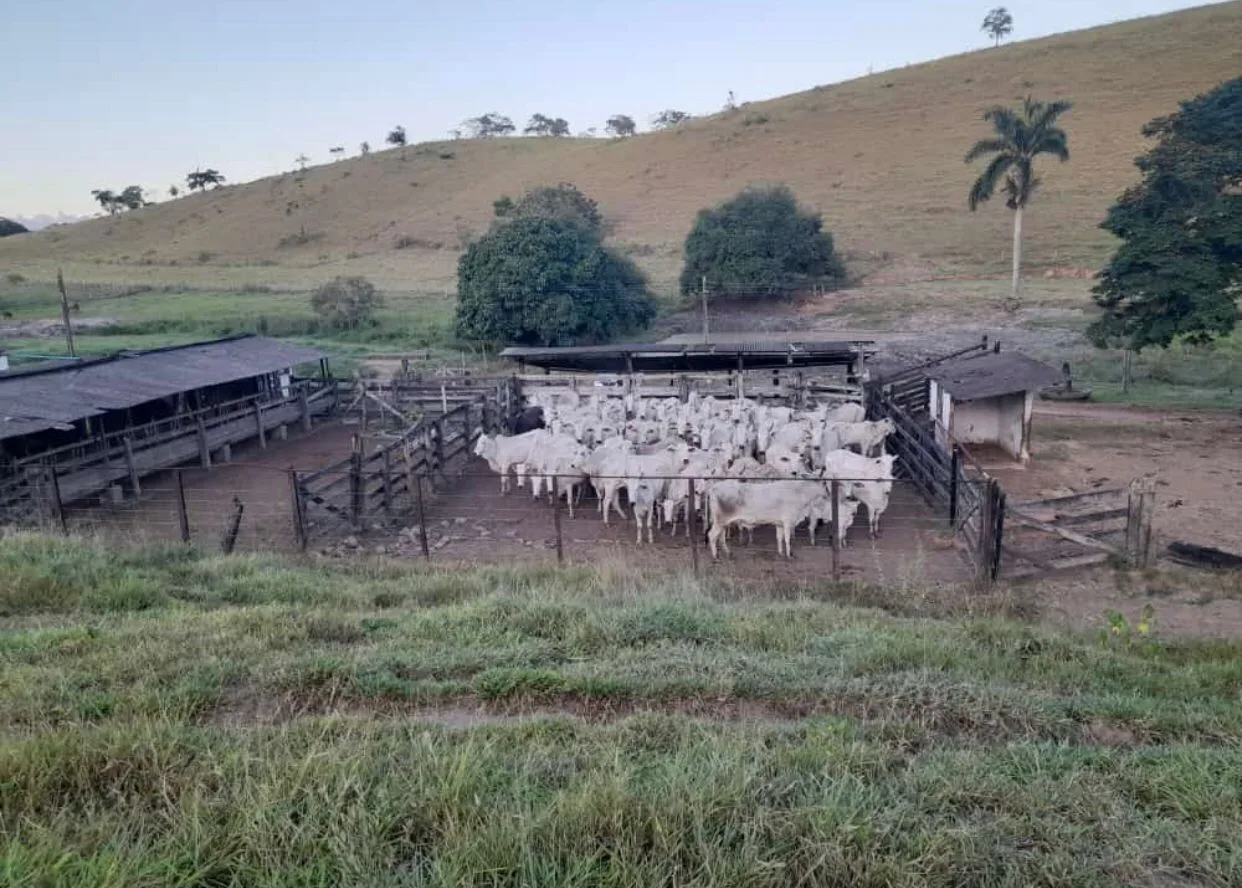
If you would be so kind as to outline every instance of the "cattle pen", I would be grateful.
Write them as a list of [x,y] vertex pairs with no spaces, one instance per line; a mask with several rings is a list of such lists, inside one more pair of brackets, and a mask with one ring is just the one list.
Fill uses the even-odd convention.
[[[48,498],[45,509],[22,513],[0,509],[0,524],[30,524],[32,519],[66,531],[145,526],[150,539],[236,544],[242,548],[311,551],[337,556],[366,553],[446,564],[484,562],[597,563],[604,560],[800,579],[851,579],[882,584],[995,580],[1115,559],[1144,564],[1150,545],[1151,492],[1143,486],[1101,492],[1070,502],[1008,502],[1004,491],[966,445],[943,446],[926,408],[926,388],[915,379],[868,381],[865,343],[712,351],[697,359],[685,347],[526,351],[519,369],[549,372],[439,378],[401,375],[391,380],[328,381],[291,379],[288,394],[276,384],[276,404],[259,406],[300,428],[303,402],[314,405],[315,431],[294,441],[268,444],[252,411],[251,455],[232,465],[202,459],[163,468],[123,502]],[[757,529],[750,544],[731,543],[732,556],[712,561],[692,509],[678,528],[656,530],[652,543],[636,541],[634,519],[603,521],[589,495],[571,512],[556,486],[550,500],[535,501],[526,488],[501,496],[497,478],[473,452],[480,435],[503,433],[527,403],[559,397],[637,399],[717,398],[806,406],[821,400],[860,402],[871,420],[890,419],[895,427],[888,446],[899,456],[891,501],[877,538],[869,537],[865,520],[849,528],[841,515],[828,515],[813,547],[804,526],[795,536],[794,559],[778,558],[771,529]],[[40,465],[53,491],[60,479],[55,466]],[[298,446],[315,446],[313,464],[299,457]],[[689,477],[692,492],[719,478]]]

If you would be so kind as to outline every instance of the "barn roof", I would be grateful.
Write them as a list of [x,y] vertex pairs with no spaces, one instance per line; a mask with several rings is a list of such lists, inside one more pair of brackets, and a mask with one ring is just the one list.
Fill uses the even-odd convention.
[[958,401],[970,401],[1039,389],[1062,380],[1060,372],[1046,364],[1016,352],[999,353],[989,352],[944,362],[928,369],[925,374]]
[[257,376],[324,358],[325,353],[260,336],[245,335],[212,341],[138,352],[123,352],[107,357],[45,367],[37,367],[0,374],[0,440],[71,424],[78,420],[188,391]]
[[746,369],[821,366],[846,366],[856,361],[870,343],[845,341],[802,341],[768,342],[710,343],[646,343],[567,347],[509,347],[500,356],[548,370],[623,373],[632,370],[638,372],[695,372],[736,370],[740,359]]

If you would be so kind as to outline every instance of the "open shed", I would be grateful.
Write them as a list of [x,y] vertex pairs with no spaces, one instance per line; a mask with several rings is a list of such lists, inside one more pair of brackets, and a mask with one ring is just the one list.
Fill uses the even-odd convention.
[[1025,462],[1030,458],[1031,422],[1034,400],[1039,389],[1060,381],[1060,373],[1048,365],[1016,352],[986,352],[939,363],[927,369],[929,412],[936,421],[936,434],[941,444],[948,448],[952,442],[996,447],[1017,460]]
[[[0,373],[0,521],[6,510],[22,509],[48,495],[42,488],[54,481],[55,498],[68,503],[125,481],[137,493],[142,476],[196,458],[207,468],[213,460],[228,459],[231,446],[256,436],[264,444],[269,433],[282,434],[289,423],[299,421],[308,428],[313,415],[332,409],[325,353],[260,336],[247,335],[156,350],[123,352],[110,356]],[[295,378],[295,367],[319,363],[318,377]]]

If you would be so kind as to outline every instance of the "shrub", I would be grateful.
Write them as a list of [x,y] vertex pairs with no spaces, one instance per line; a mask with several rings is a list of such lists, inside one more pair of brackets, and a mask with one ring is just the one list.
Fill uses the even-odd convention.
[[338,277],[316,289],[311,296],[311,306],[315,313],[326,320],[329,326],[337,330],[353,329],[374,323],[374,312],[384,304],[382,296],[371,283],[361,276],[349,277]]
[[18,285],[25,283],[26,279],[22,274],[14,272],[6,274],[6,280],[9,284]]
[[457,334],[467,339],[530,344],[561,345],[606,340],[626,330],[644,326],[654,318],[655,306],[642,275],[632,262],[603,247],[596,233],[564,218],[519,218],[496,225],[488,234],[471,244],[458,262]]
[[705,277],[710,294],[761,297],[786,294],[814,284],[836,284],[844,277],[844,267],[835,252],[832,235],[822,230],[821,216],[800,209],[792,191],[784,186],[750,188],[715,208],[700,211],[685,244],[685,262],[681,278],[682,294],[696,293]]

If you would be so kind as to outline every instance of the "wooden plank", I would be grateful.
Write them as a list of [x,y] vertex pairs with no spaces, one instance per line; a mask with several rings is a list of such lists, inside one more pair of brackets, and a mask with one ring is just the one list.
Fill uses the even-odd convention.
[[1115,556],[1123,553],[1118,548],[1102,542],[1085,535],[1051,524],[1035,519],[1010,506],[1010,518],[1014,523],[1050,533],[1085,547],[1100,550]]
[[1013,508],[1023,509],[1032,508],[1054,508],[1098,502],[1111,498],[1124,499],[1128,497],[1128,491],[1123,488],[1099,490],[1039,500],[1029,500],[1011,504]]
[[1005,572],[1005,578],[1012,580],[1025,579],[1033,577],[1043,576],[1050,572],[1082,568],[1106,563],[1111,556],[1103,553],[1093,553],[1084,555],[1063,557],[1045,562],[1045,566]]

